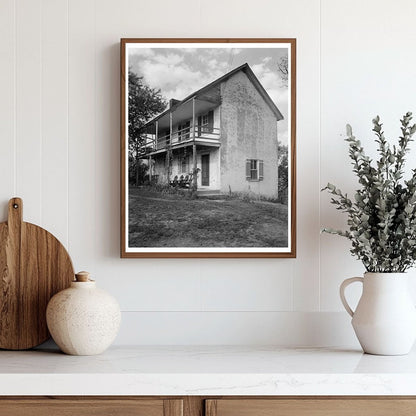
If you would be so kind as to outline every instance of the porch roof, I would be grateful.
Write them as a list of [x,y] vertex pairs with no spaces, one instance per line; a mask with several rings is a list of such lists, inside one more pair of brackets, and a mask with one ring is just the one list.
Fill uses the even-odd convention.
[[[169,130],[170,126],[170,113],[174,113],[173,120],[174,124],[178,122],[191,119],[193,114],[192,101],[193,97],[187,100],[183,100],[168,109],[144,125],[141,129],[143,133],[155,134],[155,124],[158,120],[158,131]],[[220,104],[220,100],[209,99],[202,97],[195,97],[195,113],[200,114],[206,112],[216,107]]]

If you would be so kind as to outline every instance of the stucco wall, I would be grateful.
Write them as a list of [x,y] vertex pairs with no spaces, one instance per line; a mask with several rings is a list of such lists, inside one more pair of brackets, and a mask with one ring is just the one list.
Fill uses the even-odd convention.
[[[204,189],[215,190],[220,189],[220,180],[219,157],[220,153],[219,148],[214,148],[201,150],[202,149],[197,149],[197,168],[199,168],[197,182],[198,188]],[[181,166],[182,154],[180,155],[174,154],[172,159],[171,174],[170,180],[173,180],[176,175],[179,177],[182,175],[189,175],[192,170],[192,147],[188,147],[187,153],[188,155],[188,166],[186,174],[181,172]],[[165,164],[166,154],[164,154],[154,158],[153,167],[153,175],[158,175],[158,183],[167,183],[167,169]],[[209,186],[202,186],[201,181],[201,171],[202,167],[201,156],[205,154],[210,154],[210,164],[209,168],[210,172],[209,179]]]
[[[277,196],[277,121],[271,110],[245,74],[240,71],[221,84],[222,103],[221,110],[221,191],[228,192],[230,186],[232,191],[245,192],[253,192],[267,196]],[[264,161],[264,179],[260,181],[250,181],[246,180],[245,168],[247,159],[258,159]]]
[[[154,158],[153,171],[153,175],[158,175],[158,184],[167,184],[167,172],[166,157],[166,153],[164,153]],[[173,180],[176,175],[178,178],[182,175],[185,176],[190,173],[191,169],[191,165],[189,165],[186,173],[181,173],[181,167],[182,153],[180,156],[176,155],[173,155],[172,162],[170,180]],[[189,153],[189,159],[188,163],[192,163],[192,155],[193,154]]]
[[165,165],[166,155],[164,154],[162,155],[157,156],[159,157],[153,159],[153,175],[158,175],[158,183],[167,183],[167,168],[166,170]]
[[176,175],[179,179],[182,174],[185,178],[186,175],[190,175],[190,174],[192,170],[192,147],[188,147],[187,150],[187,162],[186,171],[182,173],[182,165],[183,153],[179,154],[181,155],[174,154],[172,160],[171,175],[171,179],[172,181]]

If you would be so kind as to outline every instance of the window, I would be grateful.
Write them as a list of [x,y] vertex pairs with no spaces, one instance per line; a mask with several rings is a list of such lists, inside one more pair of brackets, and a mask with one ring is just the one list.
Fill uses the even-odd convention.
[[253,159],[247,159],[246,162],[246,180],[251,181],[262,181],[264,177],[264,164],[263,160]]
[[257,180],[258,178],[258,172],[257,167],[258,165],[257,160],[250,160],[250,179],[253,180]]
[[202,115],[198,117],[198,136],[201,136],[201,133],[212,133],[214,130],[214,114],[213,110],[212,110],[207,113],[203,114]]

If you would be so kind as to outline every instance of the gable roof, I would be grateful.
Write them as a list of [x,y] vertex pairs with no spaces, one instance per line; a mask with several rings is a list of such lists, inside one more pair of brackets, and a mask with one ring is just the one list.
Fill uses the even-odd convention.
[[222,82],[225,81],[238,72],[241,71],[245,73],[256,89],[263,98],[268,105],[278,121],[283,119],[284,117],[260,82],[251,69],[248,63],[244,63],[244,64],[234,69],[217,79],[198,90],[192,93],[183,99],[177,102],[171,107],[168,108],[157,116],[152,119],[145,124],[145,126],[150,124],[162,117],[166,114],[182,105],[195,97],[195,98],[201,95],[210,89],[217,86]]

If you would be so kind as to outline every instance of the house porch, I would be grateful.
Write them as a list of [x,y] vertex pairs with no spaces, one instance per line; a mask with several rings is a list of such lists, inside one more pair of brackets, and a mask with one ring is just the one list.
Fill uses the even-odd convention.
[[[169,152],[165,151],[149,156],[149,177],[158,184],[168,184],[174,182],[183,182],[192,178],[193,166],[193,145],[173,149]],[[215,146],[197,145],[196,149],[197,189],[211,191],[220,189],[220,150],[219,146]]]

